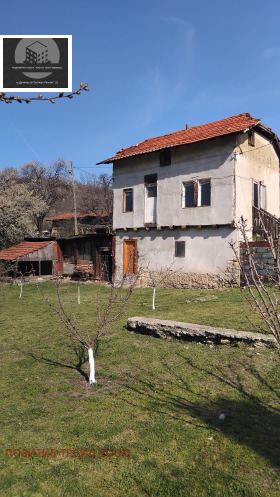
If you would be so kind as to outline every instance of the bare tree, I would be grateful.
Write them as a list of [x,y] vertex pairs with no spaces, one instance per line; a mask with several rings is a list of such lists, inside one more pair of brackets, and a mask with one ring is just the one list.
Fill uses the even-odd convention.
[[0,101],[7,103],[7,104],[15,102],[21,103],[24,102],[28,104],[32,101],[48,101],[54,104],[57,99],[66,98],[64,97],[71,99],[74,97],[73,96],[81,94],[82,91],[89,91],[88,84],[83,84],[81,81],[79,89],[75,91],[70,93],[66,93],[60,92],[58,96],[52,97],[45,97],[41,94],[40,93],[37,97],[25,98],[18,96],[16,97],[13,95],[8,96],[5,92],[0,93]]
[[173,280],[175,274],[179,272],[179,270],[175,271],[171,270],[174,263],[172,263],[169,267],[163,268],[161,267],[154,270],[151,270],[148,266],[148,272],[150,281],[153,288],[152,309],[155,310],[155,302],[156,288],[163,287],[164,287],[167,282],[171,280]]
[[96,383],[95,373],[94,350],[99,339],[106,334],[111,327],[120,320],[123,314],[134,289],[139,279],[139,273],[133,278],[129,278],[129,275],[125,274],[117,287],[114,283],[110,285],[110,290],[105,306],[102,302],[100,293],[101,285],[99,288],[96,304],[96,319],[90,324],[90,329],[82,330],[67,310],[61,296],[59,278],[57,281],[57,305],[54,305],[44,293],[39,285],[37,285],[38,290],[52,310],[58,315],[65,328],[71,335],[77,341],[88,351],[89,369],[90,369],[89,384]]
[[96,224],[112,224],[113,201],[112,178],[110,175],[102,173],[98,176],[88,175],[78,187],[78,208],[79,212],[87,213],[88,212],[94,212],[97,216]]
[[241,288],[244,296],[254,311],[258,316],[262,322],[262,326],[256,326],[262,332],[271,332],[280,348],[280,275],[279,252],[279,238],[276,243],[270,232],[268,232],[260,215],[259,221],[264,232],[268,243],[268,248],[274,263],[269,265],[259,262],[255,256],[255,249],[251,247],[249,241],[247,233],[247,222],[241,217],[239,228],[243,242],[243,255],[241,258],[239,248],[234,243],[230,243],[239,266],[241,279]]
[[59,159],[51,165],[47,166],[38,162],[31,162],[22,166],[19,171],[19,180],[28,186],[29,190],[38,196],[45,204],[45,209],[37,213],[36,220],[37,229],[40,233],[42,232],[44,219],[51,209],[54,209],[56,205],[61,198],[66,196],[70,189],[69,172],[69,168],[67,162],[62,159]]

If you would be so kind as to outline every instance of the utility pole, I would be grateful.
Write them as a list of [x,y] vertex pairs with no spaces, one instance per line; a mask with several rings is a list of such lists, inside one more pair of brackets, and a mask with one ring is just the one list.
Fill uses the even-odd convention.
[[76,235],[80,234],[78,232],[77,218],[76,199],[75,185],[74,178],[74,174],[73,161],[71,161],[71,167],[72,183],[73,197],[74,215],[74,234]]

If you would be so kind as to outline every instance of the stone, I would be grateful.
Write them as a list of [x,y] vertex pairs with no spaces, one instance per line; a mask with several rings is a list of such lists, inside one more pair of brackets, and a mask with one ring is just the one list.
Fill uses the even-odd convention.
[[206,343],[210,341],[214,343],[233,343],[244,342],[250,344],[257,344],[257,346],[276,346],[276,341],[274,337],[258,333],[239,331],[231,329],[218,328],[202,325],[166,320],[161,320],[152,318],[136,317],[132,317],[127,320],[127,329],[133,332],[165,339],[176,338],[180,340],[191,341],[195,341],[201,343]]

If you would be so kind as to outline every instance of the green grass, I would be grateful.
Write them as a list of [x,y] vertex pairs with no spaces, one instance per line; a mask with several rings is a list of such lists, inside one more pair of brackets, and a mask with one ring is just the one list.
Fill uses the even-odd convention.
[[[96,385],[89,387],[85,379],[88,372],[87,359],[72,343],[59,321],[39,295],[35,286],[30,284],[23,287],[23,296],[19,299],[19,287],[5,287],[0,319],[2,332],[1,362],[2,366],[1,453],[0,495],[9,497],[38,496],[93,496],[212,497],[280,497],[280,468],[279,403],[280,393],[279,352],[275,349],[240,346],[214,346],[160,339],[130,333],[125,328],[126,319],[136,315],[178,320],[255,331],[245,314],[254,319],[238,289],[219,291],[157,290],[155,311],[151,311],[152,289],[137,290],[129,303],[126,316],[100,341],[96,357]],[[62,293],[66,306],[76,314],[81,325],[89,329],[95,321],[95,304],[97,287],[88,284],[81,287],[81,306],[76,305],[77,286],[71,283],[63,286]],[[56,449],[57,457],[4,457],[6,449]],[[96,449],[96,458],[63,456],[60,449]],[[99,449],[129,449],[130,457],[99,457]],[[41,286],[51,299],[55,300],[55,286],[50,282]],[[105,299],[109,289],[103,287],[101,296]],[[222,412],[227,416],[223,422],[217,419]]]

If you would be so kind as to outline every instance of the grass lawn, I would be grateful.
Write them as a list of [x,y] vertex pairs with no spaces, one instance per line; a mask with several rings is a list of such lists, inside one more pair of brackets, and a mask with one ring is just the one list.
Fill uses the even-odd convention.
[[[1,360],[2,366],[1,455],[0,495],[8,497],[74,496],[185,497],[267,497],[280,495],[280,375],[278,350],[245,346],[216,346],[151,338],[131,333],[125,329],[126,318],[138,315],[255,331],[245,316],[251,312],[238,289],[220,291],[156,290],[156,310],[152,311],[152,289],[136,290],[130,301],[125,316],[100,342],[95,359],[97,384],[89,386],[85,379],[88,373],[87,358],[77,344],[73,344],[60,322],[44,301],[33,284],[23,286],[23,295],[19,300],[19,287],[4,287],[1,305]],[[97,286],[81,285],[81,305],[76,304],[77,284],[63,284],[62,295],[67,307],[75,313],[80,324],[89,330],[95,321]],[[41,285],[45,292],[54,301],[55,285],[49,282]],[[95,457],[77,457],[82,449],[95,449]],[[21,457],[5,457],[6,449],[20,450]],[[56,457],[41,456],[38,449],[56,451]],[[113,450],[122,455],[126,449],[131,457],[109,457]],[[35,457],[24,457],[25,450],[37,449]],[[102,287],[102,298],[106,297],[109,289]],[[107,456],[100,457],[100,451],[109,451]],[[221,413],[226,415],[225,420],[218,420]]]

